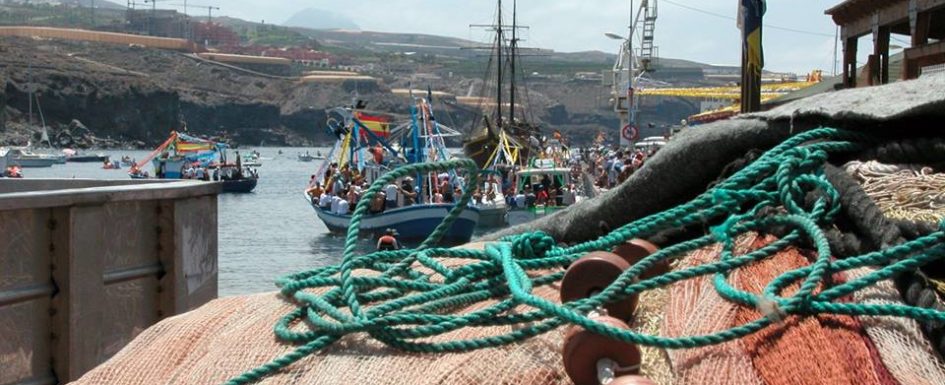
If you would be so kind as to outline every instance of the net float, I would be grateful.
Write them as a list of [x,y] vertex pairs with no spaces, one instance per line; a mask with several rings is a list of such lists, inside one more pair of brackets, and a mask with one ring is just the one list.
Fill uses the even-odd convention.
[[[638,373],[642,357],[640,349],[634,344],[612,339],[602,335],[591,332],[579,326],[573,326],[565,333],[562,357],[565,371],[575,385],[596,385],[612,383],[617,378]],[[595,322],[622,329],[630,329],[626,323],[616,318],[592,313],[591,317]]]

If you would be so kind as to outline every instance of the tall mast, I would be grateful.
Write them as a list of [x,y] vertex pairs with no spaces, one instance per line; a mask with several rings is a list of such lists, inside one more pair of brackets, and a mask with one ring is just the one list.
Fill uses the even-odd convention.
[[504,65],[502,58],[503,39],[502,18],[502,1],[498,0],[498,17],[496,31],[497,29],[497,81],[496,116],[496,126],[501,128],[502,111],[501,113],[503,80],[502,73],[502,69]]
[[509,124],[513,124],[515,111],[515,84],[516,70],[515,66],[517,38],[516,39],[517,19],[517,0],[513,0],[513,13],[512,36],[510,44],[510,70],[511,74],[510,79],[510,101],[509,120]]

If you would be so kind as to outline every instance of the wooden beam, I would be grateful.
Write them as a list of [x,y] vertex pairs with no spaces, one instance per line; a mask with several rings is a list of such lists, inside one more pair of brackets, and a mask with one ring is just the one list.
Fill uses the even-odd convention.
[[857,68],[857,51],[858,39],[854,37],[852,38],[846,38],[842,40],[843,44],[843,50],[844,54],[843,61],[843,86],[846,88],[856,88]]

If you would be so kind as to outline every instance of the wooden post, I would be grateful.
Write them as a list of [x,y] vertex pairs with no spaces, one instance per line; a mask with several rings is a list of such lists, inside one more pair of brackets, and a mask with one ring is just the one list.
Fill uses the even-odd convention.
[[890,31],[890,27],[875,27],[873,32],[874,48],[873,56],[875,57],[875,62],[873,68],[874,72],[871,73],[872,84],[880,85],[889,83],[889,53]]
[[843,50],[844,54],[843,61],[843,84],[844,88],[855,88],[857,85],[857,53],[858,39],[855,37],[845,37],[843,40]]
[[[910,8],[910,21],[911,43],[911,47],[917,47],[928,44],[928,38],[931,19],[931,14],[928,12],[919,12],[914,8]],[[903,58],[902,79],[906,80],[918,78],[919,74],[919,66],[917,62],[906,57]]]

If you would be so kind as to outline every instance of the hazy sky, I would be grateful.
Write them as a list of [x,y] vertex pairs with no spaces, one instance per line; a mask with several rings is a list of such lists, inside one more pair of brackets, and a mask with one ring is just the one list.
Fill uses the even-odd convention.
[[[326,9],[350,18],[364,30],[436,34],[485,41],[485,32],[469,29],[469,24],[491,23],[495,13],[495,0],[362,0],[358,1],[318,0],[295,1],[285,0],[202,0],[201,3],[220,5],[220,14],[256,21],[264,20],[268,23],[282,23],[303,7]],[[614,52],[619,42],[604,37],[605,32],[626,33],[630,5],[628,0],[518,0],[520,23],[532,27],[526,33],[527,42],[522,45],[565,51],[598,50]],[[687,59],[716,64],[737,65],[740,59],[739,33],[732,17],[736,16],[738,0],[660,0],[656,36],[660,56]],[[833,70],[834,24],[823,10],[838,4],[841,0],[768,0],[768,11],[764,21],[769,25],[764,32],[766,69],[804,73],[816,68],[822,69],[829,74]],[[511,12],[511,0],[504,0],[505,12]],[[780,27],[809,32],[804,34],[774,28]],[[859,52],[868,51],[870,44],[868,39],[866,45]],[[703,12],[715,13],[724,17],[710,15]]]

